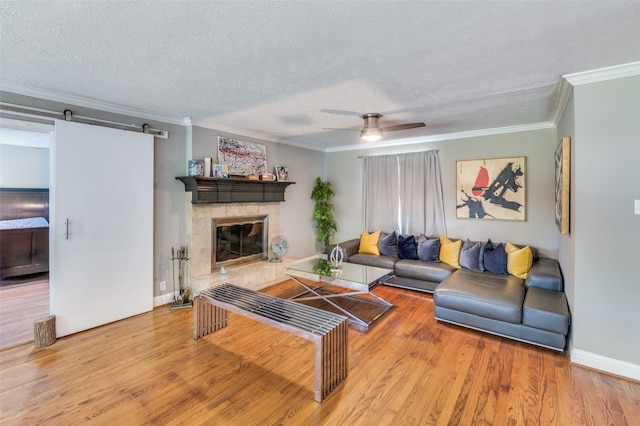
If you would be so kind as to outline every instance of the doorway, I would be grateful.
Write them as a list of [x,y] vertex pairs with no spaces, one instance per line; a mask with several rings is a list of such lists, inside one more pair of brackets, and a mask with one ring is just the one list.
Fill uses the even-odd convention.
[[[34,232],[42,241],[42,236],[46,237],[49,231],[42,227],[48,225],[48,194],[45,200],[41,201],[36,197],[23,203],[35,208],[31,211],[26,211],[23,207],[13,205],[16,197],[2,198],[0,202],[0,232],[3,239],[0,245],[0,267],[4,271],[0,280],[0,349],[27,343],[33,340],[33,321],[50,313],[50,298],[48,260],[42,265],[42,257],[38,255],[38,268],[30,268],[23,252],[29,252],[28,246],[42,244],[34,240]],[[35,192],[48,193],[49,183],[49,162],[51,135],[54,126],[6,119],[0,119],[0,188],[15,190],[13,194]],[[41,203],[46,210],[38,209]],[[41,228],[28,228],[36,225]]]

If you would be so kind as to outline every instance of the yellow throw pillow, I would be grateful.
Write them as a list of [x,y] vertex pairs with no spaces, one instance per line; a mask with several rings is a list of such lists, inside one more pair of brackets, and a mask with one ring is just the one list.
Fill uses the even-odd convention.
[[441,235],[440,238],[441,243],[439,255],[439,260],[444,263],[456,268],[460,270],[459,257],[462,246],[462,239],[455,242],[450,241],[449,239]]
[[507,253],[507,269],[508,273],[522,279],[526,279],[533,263],[533,256],[532,251],[528,245],[520,249],[516,246],[508,242],[505,246],[505,250]]
[[358,253],[380,255],[378,246],[378,242],[380,235],[380,231],[377,231],[370,234],[368,232],[364,231],[361,236],[359,248]]

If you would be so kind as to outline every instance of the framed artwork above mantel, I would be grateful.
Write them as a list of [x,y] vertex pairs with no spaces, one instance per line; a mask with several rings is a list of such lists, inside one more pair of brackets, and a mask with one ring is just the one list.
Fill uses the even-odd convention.
[[229,177],[234,176],[260,175],[268,172],[267,167],[267,155],[266,146],[262,144],[240,140],[238,139],[218,136],[218,163],[228,166],[228,173]]

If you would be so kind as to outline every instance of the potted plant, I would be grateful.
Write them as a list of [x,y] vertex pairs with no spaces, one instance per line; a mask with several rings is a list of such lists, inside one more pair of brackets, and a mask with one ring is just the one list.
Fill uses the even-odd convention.
[[324,181],[318,177],[312,190],[311,198],[315,203],[313,214],[313,219],[317,236],[316,241],[322,245],[322,252],[329,246],[333,235],[337,230],[337,225],[334,216],[334,207],[331,200],[335,194],[329,181]]

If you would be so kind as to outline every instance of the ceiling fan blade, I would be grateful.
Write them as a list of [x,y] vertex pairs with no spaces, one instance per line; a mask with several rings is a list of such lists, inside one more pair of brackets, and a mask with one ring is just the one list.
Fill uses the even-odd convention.
[[330,130],[347,131],[360,131],[360,129],[356,129],[340,128],[321,128],[324,130]]
[[340,115],[356,116],[361,117],[362,113],[350,111],[331,109],[321,109],[320,112],[324,113]]
[[404,130],[422,127],[424,127],[427,125],[424,123],[409,123],[405,124],[402,124],[383,127],[380,129],[384,132],[386,132]]

